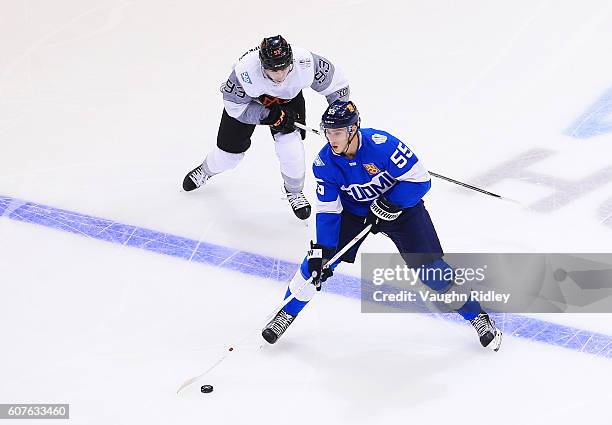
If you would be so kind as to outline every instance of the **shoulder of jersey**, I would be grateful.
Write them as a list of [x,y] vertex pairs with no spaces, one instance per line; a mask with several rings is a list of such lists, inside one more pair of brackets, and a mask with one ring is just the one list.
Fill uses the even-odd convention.
[[251,74],[258,71],[260,67],[259,52],[259,48],[254,48],[245,53],[238,61],[235,65],[234,69],[237,77],[242,85],[252,83],[251,78],[249,74]]
[[332,164],[331,155],[331,147],[326,143],[324,147],[320,151],[313,162],[313,171],[316,173],[320,173],[324,170],[329,168]]
[[[246,84],[252,84],[251,74],[259,72],[261,65],[258,48],[253,48],[245,53],[238,61],[235,65],[234,69],[237,77],[243,86],[244,88]],[[300,73],[303,72],[314,75],[314,70],[313,57],[310,51],[297,46],[292,46],[294,61],[294,65]]]
[[389,157],[397,147],[398,141],[393,135],[381,130],[370,128],[365,128],[360,130],[362,135],[362,139],[363,147],[365,147],[364,154],[368,155],[372,155],[375,157]]
[[300,47],[292,45],[292,48],[294,60],[294,65],[300,70],[305,71],[309,70],[314,69],[313,57],[310,51]]
[[253,47],[244,53],[240,56],[237,62],[237,66],[239,64],[250,64],[254,62],[259,62],[259,47]]
[[361,128],[360,131],[363,138],[372,143],[376,145],[383,145],[389,142],[398,141],[395,137],[389,133],[385,131],[372,128]]

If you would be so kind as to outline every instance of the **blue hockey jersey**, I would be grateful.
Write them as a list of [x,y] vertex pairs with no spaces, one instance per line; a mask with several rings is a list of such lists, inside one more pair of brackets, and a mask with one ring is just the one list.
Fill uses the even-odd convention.
[[350,160],[343,156],[335,154],[327,143],[313,163],[313,171],[317,184],[317,212],[316,217],[317,243],[333,249],[337,248],[340,228],[341,212],[345,210],[357,216],[367,216],[370,204],[383,193],[390,202],[403,208],[411,207],[417,204],[431,187],[431,177],[416,156],[403,142],[387,132],[370,128],[361,128],[358,134],[359,146],[354,158]]

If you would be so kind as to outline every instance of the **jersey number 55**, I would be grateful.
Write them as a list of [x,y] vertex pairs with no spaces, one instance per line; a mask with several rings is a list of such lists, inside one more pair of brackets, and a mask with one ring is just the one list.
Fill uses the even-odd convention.
[[413,156],[413,152],[409,150],[409,148],[400,141],[397,148],[393,153],[390,158],[400,169],[404,167],[408,162],[408,159]]

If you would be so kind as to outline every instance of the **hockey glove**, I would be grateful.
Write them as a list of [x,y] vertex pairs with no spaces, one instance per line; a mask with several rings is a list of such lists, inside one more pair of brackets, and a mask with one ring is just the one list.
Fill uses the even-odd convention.
[[312,283],[315,287],[317,291],[321,291],[321,283],[324,282],[333,275],[333,271],[330,267],[324,268],[323,266],[329,258],[332,251],[319,244],[315,244],[312,240],[310,243],[311,247],[307,253],[308,272],[312,278]]
[[269,108],[269,115],[261,121],[261,124],[268,125],[274,130],[286,134],[291,133],[296,130],[294,124],[298,117],[297,113],[291,109],[281,107],[283,106],[275,105]]
[[398,218],[402,211],[400,207],[391,203],[383,196],[381,196],[371,203],[369,214],[364,221],[364,225],[372,224],[371,233],[376,235],[380,230],[380,225],[384,222],[390,222]]

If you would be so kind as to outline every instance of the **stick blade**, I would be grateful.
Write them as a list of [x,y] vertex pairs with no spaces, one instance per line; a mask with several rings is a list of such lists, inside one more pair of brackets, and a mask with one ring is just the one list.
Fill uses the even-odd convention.
[[176,393],[177,395],[185,388],[189,386],[198,380],[201,376],[201,375],[194,377],[189,379],[182,384],[177,390]]

